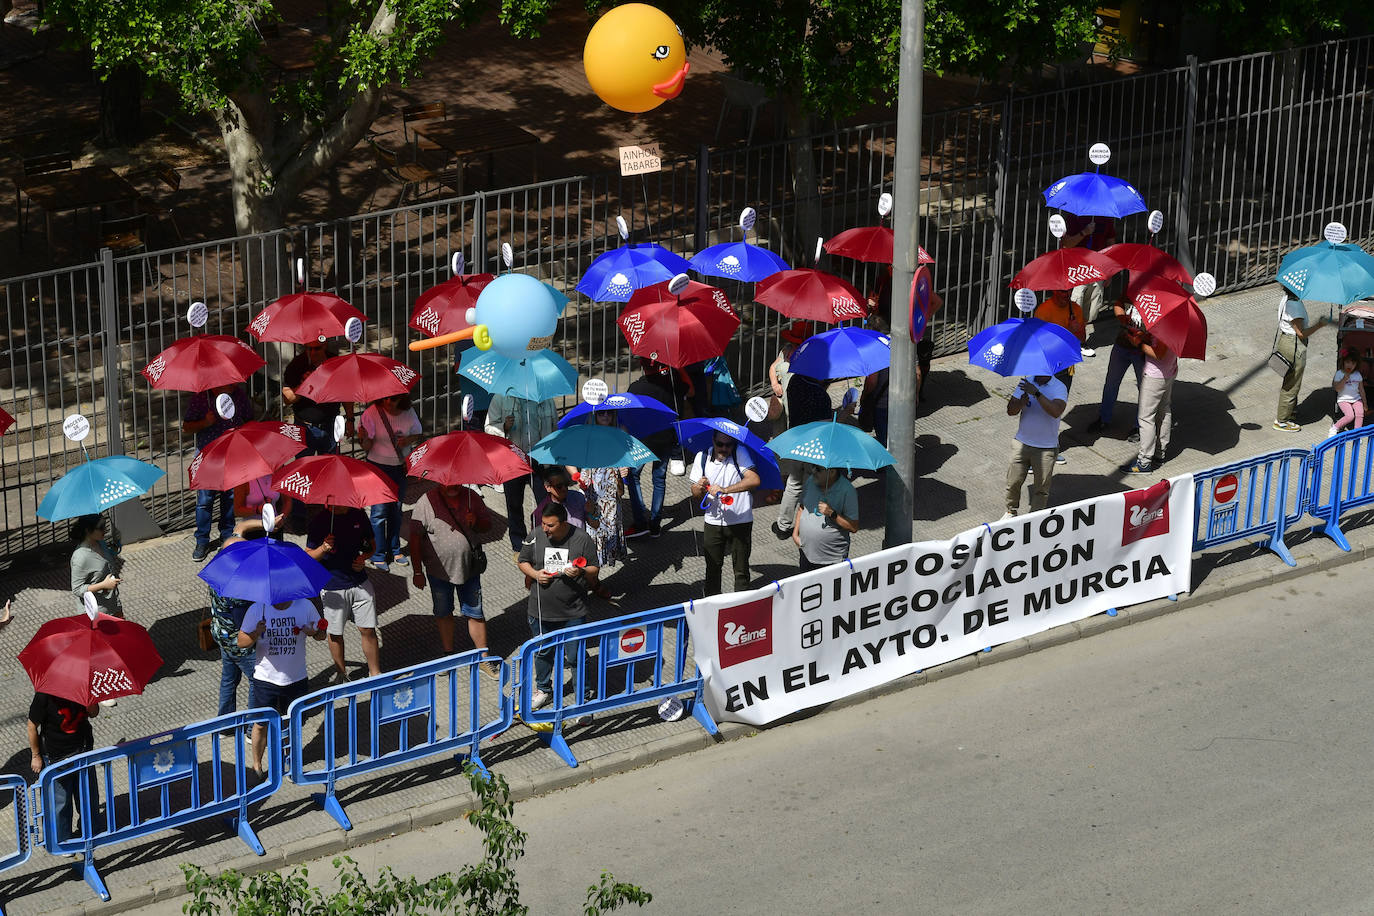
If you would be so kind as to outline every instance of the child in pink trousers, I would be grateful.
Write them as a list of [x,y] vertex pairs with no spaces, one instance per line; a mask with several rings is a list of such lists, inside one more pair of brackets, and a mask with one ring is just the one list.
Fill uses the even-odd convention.
[[1358,370],[1358,358],[1353,352],[1346,350],[1341,355],[1340,369],[1335,373],[1332,386],[1337,394],[1337,406],[1342,416],[1329,428],[1328,437],[1335,435],[1348,426],[1352,429],[1362,427],[1366,408],[1362,375]]

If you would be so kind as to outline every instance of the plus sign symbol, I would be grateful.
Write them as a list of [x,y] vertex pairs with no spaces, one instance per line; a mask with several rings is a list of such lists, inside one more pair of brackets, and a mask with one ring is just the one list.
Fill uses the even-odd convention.
[[801,647],[805,649],[811,648],[820,644],[823,638],[823,625],[821,621],[813,620],[803,625],[800,632],[800,637]]

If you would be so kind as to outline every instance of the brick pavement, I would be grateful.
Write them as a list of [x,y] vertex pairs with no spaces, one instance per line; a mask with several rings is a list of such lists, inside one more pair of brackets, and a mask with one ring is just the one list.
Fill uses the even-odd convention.
[[[233,834],[213,822],[136,841],[102,852],[98,858],[115,900],[102,906],[70,867],[39,850],[25,867],[0,876],[0,896],[11,913],[109,912],[178,892],[180,863],[269,867],[459,815],[468,798],[464,782],[453,764],[444,760],[343,783],[340,797],[357,826],[347,836],[296,787],[287,784],[252,819],[270,853],[263,860],[251,855]],[[1324,389],[1334,357],[1335,335],[1326,330],[1314,339],[1299,418],[1309,426],[1296,435],[1271,430],[1278,381],[1263,365],[1273,333],[1274,292],[1265,288],[1219,298],[1205,307],[1213,335],[1206,362],[1184,361],[1174,399],[1178,455],[1165,467],[1168,474],[1201,469],[1284,446],[1309,446],[1325,434],[1332,397]],[[944,538],[1000,515],[1005,462],[1014,425],[1003,409],[1012,384],[952,358],[937,361],[917,418],[917,538]],[[97,740],[106,743],[149,735],[214,713],[219,660],[195,649],[194,629],[206,596],[189,559],[191,539],[184,531],[153,541],[129,546],[124,597],[130,616],[148,625],[167,661],[158,680],[95,721]],[[572,771],[528,732],[517,728],[493,742],[485,757],[522,798],[710,743],[692,720],[663,724],[649,705],[599,720],[570,739],[583,765]],[[1170,610],[1269,580],[1363,557],[1371,545],[1367,516],[1355,519],[1352,554],[1343,554],[1325,539],[1300,532],[1289,539],[1300,565],[1295,572],[1252,543],[1198,558],[1194,594],[1174,604],[1160,601],[1125,611],[1117,618],[1097,617],[903,679],[887,689],[899,689]],[[1097,439],[1078,432],[1093,416],[1111,336],[1105,325],[1096,336],[1100,355],[1082,365],[1067,415],[1068,464],[1057,469],[1052,496],[1055,503],[1138,486],[1148,480],[1121,471],[1135,450],[1123,440],[1134,412],[1128,385],[1117,411],[1117,430]],[[670,604],[691,596],[700,581],[699,522],[677,518],[659,540],[637,539],[631,562],[607,579],[624,600],[595,607],[597,619]],[[17,618],[0,633],[0,653],[11,660],[44,619],[74,612],[65,564],[13,573],[0,581],[0,594],[14,594]],[[383,664],[390,669],[434,656],[428,595],[414,595],[402,574],[372,572],[385,609]],[[498,542],[484,584],[492,648],[509,656],[526,636],[519,576]],[[27,764],[23,725],[31,690],[20,666],[5,664],[0,714],[13,749],[4,771],[20,773]],[[759,511],[754,553],[755,580],[783,576],[795,567],[795,553],[766,530],[777,509]],[[856,555],[878,549],[883,508],[883,482],[870,479],[859,482],[863,529],[853,542]],[[329,664],[323,643],[308,649],[317,686]],[[685,479],[670,477],[669,504],[687,508]],[[361,662],[355,634],[349,637],[350,661]],[[744,727],[728,726],[724,736],[749,733]]]

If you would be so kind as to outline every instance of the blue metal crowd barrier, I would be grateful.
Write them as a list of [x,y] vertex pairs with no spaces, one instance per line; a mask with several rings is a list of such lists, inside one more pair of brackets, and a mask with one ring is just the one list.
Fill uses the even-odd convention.
[[1198,551],[1232,541],[1260,535],[1268,536],[1268,545],[1289,567],[1297,564],[1284,542],[1285,532],[1304,515],[1307,502],[1306,475],[1312,453],[1302,449],[1284,449],[1195,473],[1195,520],[1193,550]]
[[1312,449],[1308,475],[1307,511],[1320,520],[1318,531],[1330,537],[1342,550],[1349,551],[1352,547],[1339,526],[1340,515],[1349,510],[1374,503],[1374,431],[1374,425],[1345,431],[1319,443]]
[[[520,650],[519,717],[536,731],[571,768],[579,765],[563,736],[564,721],[654,700],[690,694],[691,712],[708,733],[716,734],[719,729],[702,702],[703,682],[693,663],[689,677],[688,652],[689,634],[683,605],[557,630],[527,641]],[[551,704],[538,710],[531,709],[535,652],[550,651],[555,680]],[[565,663],[575,668],[571,696],[565,696],[561,686]],[[635,667],[642,663],[652,665],[652,675],[646,685],[636,684]],[[623,678],[623,686],[612,693],[610,675]],[[573,646],[574,659],[568,659],[568,647]],[[595,659],[589,654],[596,647]],[[541,732],[540,726],[552,728]]]
[[[111,897],[96,868],[93,854],[95,849],[223,815],[248,846],[261,856],[265,851],[248,821],[248,806],[270,797],[281,786],[283,771],[280,754],[268,752],[266,777],[250,785],[251,748],[247,728],[264,725],[268,749],[281,747],[281,718],[272,710],[258,709],[226,715],[147,738],[78,755],[47,766],[39,775],[38,785],[45,847],[53,855],[84,854],[83,877],[103,901]],[[71,793],[80,824],[70,837],[59,839],[57,792]],[[102,817],[98,816],[102,797],[105,801]]]
[[[336,780],[465,748],[459,755],[487,772],[480,758],[480,741],[507,731],[514,720],[514,700],[506,691],[511,674],[509,665],[479,649],[319,691],[293,701],[288,711],[291,781],[299,785],[323,785],[326,791],[312,797],[347,831],[353,826],[335,795]],[[307,769],[305,754],[308,743],[303,731],[306,718],[323,711],[321,761],[316,768]],[[490,683],[498,717],[482,723],[482,682]],[[481,663],[494,662],[500,669],[499,682],[493,682],[480,672]],[[384,726],[396,725],[394,741],[383,741]],[[423,734],[417,737],[411,729],[423,727]],[[366,713],[359,710],[366,700]]]
[[[0,800],[8,793],[13,810],[13,817],[15,832],[15,850],[0,858],[0,872],[22,865],[29,859],[32,853],[32,832],[30,824],[27,784],[23,777],[16,774],[0,774]],[[3,906],[0,906],[0,916],[4,916]]]

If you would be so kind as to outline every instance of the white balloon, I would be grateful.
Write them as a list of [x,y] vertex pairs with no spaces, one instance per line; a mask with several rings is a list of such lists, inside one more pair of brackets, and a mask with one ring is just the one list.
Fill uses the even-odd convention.
[[1342,223],[1333,221],[1325,226],[1323,232],[1323,236],[1325,240],[1333,244],[1341,244],[1348,238],[1348,232],[1346,228]]
[[231,420],[235,416],[236,408],[233,399],[229,393],[222,393],[215,399],[215,409],[217,414],[224,419]]
[[1036,298],[1034,292],[1028,289],[1017,289],[1014,295],[1014,301],[1017,308],[1024,313],[1030,313],[1036,308]]
[[671,278],[668,282],[667,289],[672,295],[678,295],[685,290],[690,282],[690,279],[686,273],[680,273]]
[[1206,297],[1212,295],[1215,291],[1217,287],[1217,282],[1215,276],[1209,273],[1204,272],[1196,275],[1192,285],[1194,294],[1199,297]]
[[1154,210],[1149,213],[1147,219],[1147,228],[1150,233],[1158,233],[1163,228],[1164,222],[1164,216],[1160,210]]
[[451,259],[451,271],[453,275],[458,275],[464,273],[465,263],[465,257],[463,252],[459,251],[454,253]]
[[750,421],[757,422],[761,422],[767,417],[768,411],[768,402],[762,397],[756,396],[751,398],[746,402],[745,409],[745,415]]
[[885,217],[892,211],[894,200],[891,193],[885,192],[880,195],[878,200],[877,209],[880,217]]
[[628,240],[629,234],[629,228],[627,223],[623,216],[618,215],[616,218],[617,229],[620,236],[623,240]]
[[1090,162],[1099,166],[1106,164],[1111,159],[1111,152],[1110,148],[1107,144],[1098,142],[1092,145],[1088,154]]
[[609,393],[609,387],[603,379],[593,378],[584,383],[581,390],[583,401],[593,406],[598,405],[605,401]]
[[364,331],[363,322],[356,315],[348,319],[345,324],[345,337],[353,344],[358,344],[362,339]]
[[755,225],[757,215],[755,209],[751,207],[746,207],[741,213],[739,219],[739,226],[746,232],[750,231]]
[[198,301],[191,303],[186,315],[186,320],[191,327],[198,328],[202,328],[207,324],[208,318],[208,307],[206,303],[202,301]]
[[1065,234],[1067,230],[1067,225],[1062,215],[1056,213],[1050,216],[1048,222],[1049,229],[1052,235],[1056,238],[1062,238]]
[[64,419],[62,426],[64,436],[69,440],[75,442],[83,441],[90,434],[90,423],[84,415],[78,414],[71,414]]

